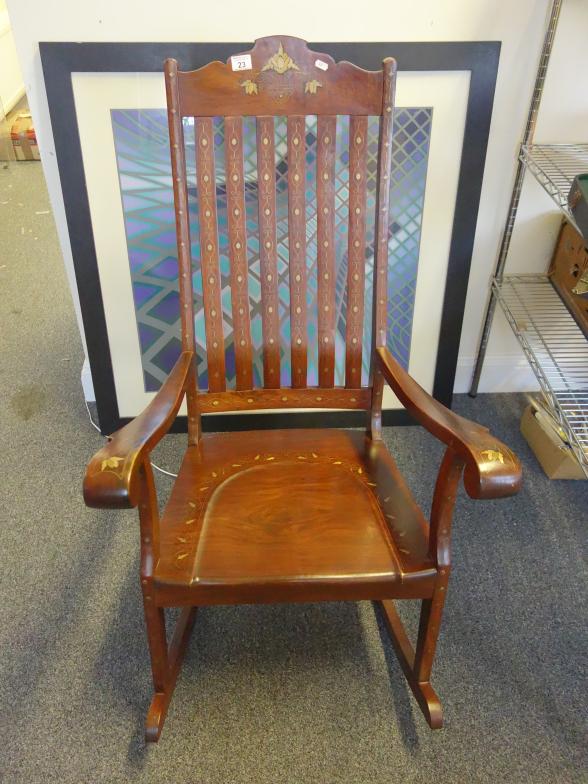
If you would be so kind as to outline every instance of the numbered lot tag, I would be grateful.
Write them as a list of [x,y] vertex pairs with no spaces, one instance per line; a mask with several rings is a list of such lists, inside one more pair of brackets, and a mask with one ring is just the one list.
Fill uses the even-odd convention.
[[244,55],[231,56],[231,66],[233,71],[244,71],[253,69],[252,68],[251,54],[244,54]]
[[321,70],[325,71],[328,70],[328,63],[319,59],[315,59],[315,66]]

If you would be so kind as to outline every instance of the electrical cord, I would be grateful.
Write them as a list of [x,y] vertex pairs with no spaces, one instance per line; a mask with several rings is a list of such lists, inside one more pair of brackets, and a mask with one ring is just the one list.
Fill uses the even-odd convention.
[[[151,466],[156,470],[162,474],[176,479],[178,475],[172,472],[170,472],[158,466],[154,462],[150,461]],[[101,434],[100,428],[94,421],[90,410],[88,404],[87,400],[83,399],[87,410],[89,420],[92,426]],[[107,442],[111,438],[106,437]]]

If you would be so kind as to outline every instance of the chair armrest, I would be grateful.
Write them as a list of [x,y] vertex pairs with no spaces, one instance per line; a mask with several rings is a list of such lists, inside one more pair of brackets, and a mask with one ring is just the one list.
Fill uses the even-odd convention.
[[376,355],[379,367],[386,381],[412,416],[432,434],[452,449],[464,459],[464,484],[468,495],[474,498],[496,498],[514,495],[521,487],[521,467],[517,458],[508,447],[497,439],[484,427],[459,416],[429,395],[400,365],[385,347],[376,348]]
[[87,506],[98,508],[125,508],[138,505],[138,470],[144,457],[153,448],[169,429],[181,405],[193,357],[193,352],[187,351],[182,353],[168,377],[156,395],[144,411],[128,424],[113,434],[109,442],[94,455],[87,467],[83,485],[84,500]]

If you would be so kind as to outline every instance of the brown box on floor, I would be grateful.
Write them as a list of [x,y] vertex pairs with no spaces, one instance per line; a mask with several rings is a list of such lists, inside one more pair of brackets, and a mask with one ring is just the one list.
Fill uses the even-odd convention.
[[548,273],[552,283],[580,327],[588,339],[588,251],[585,240],[570,223],[564,221],[560,231]]
[[562,440],[550,418],[540,407],[530,404],[525,410],[522,416],[520,428],[522,433],[538,460],[546,475],[551,479],[587,479],[585,475],[569,446]]
[[40,156],[31,114],[27,112],[19,113],[11,128],[11,133],[12,143],[16,160],[40,160]]

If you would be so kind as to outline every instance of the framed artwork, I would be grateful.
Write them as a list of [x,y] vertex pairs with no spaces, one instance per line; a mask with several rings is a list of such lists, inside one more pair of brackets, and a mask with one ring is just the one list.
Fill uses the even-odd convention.
[[[140,412],[160,386],[180,352],[175,225],[162,66],[165,57],[175,57],[184,71],[250,48],[249,44],[93,44],[43,43],[41,53],[100,424],[106,434]],[[499,43],[312,43],[312,48],[375,70],[386,55],[396,56],[399,68],[394,128],[389,255],[388,343],[391,351],[420,383],[448,406],[451,400],[498,63]],[[244,144],[251,326],[254,352],[254,384],[260,384],[262,366],[255,118],[245,119]],[[339,117],[336,137],[337,352],[344,352],[347,215],[348,118]],[[306,117],[307,224],[309,295],[308,385],[317,384],[316,287],[316,202],[312,173],[316,165],[316,117]],[[224,189],[224,125],[222,117],[214,119],[223,317],[228,388],[234,380],[234,352],[226,239],[226,193]],[[317,424],[363,425],[362,412],[313,412],[206,415],[206,430]],[[288,272],[285,118],[278,118],[275,128],[279,255],[279,276],[285,285]],[[199,255],[192,118],[183,118],[187,152],[193,260],[196,266]],[[195,319],[199,386],[207,388],[207,373],[201,287],[195,273]],[[368,208],[374,209],[378,118],[368,120]],[[408,418],[391,394],[384,401],[384,423],[406,422]],[[287,346],[290,326],[286,284],[280,291],[280,331]],[[373,236],[366,257],[366,314],[370,311]],[[363,383],[369,372],[371,323],[364,324]],[[289,353],[284,350],[281,360],[282,385],[290,383]],[[180,415],[176,428],[186,427]]]

